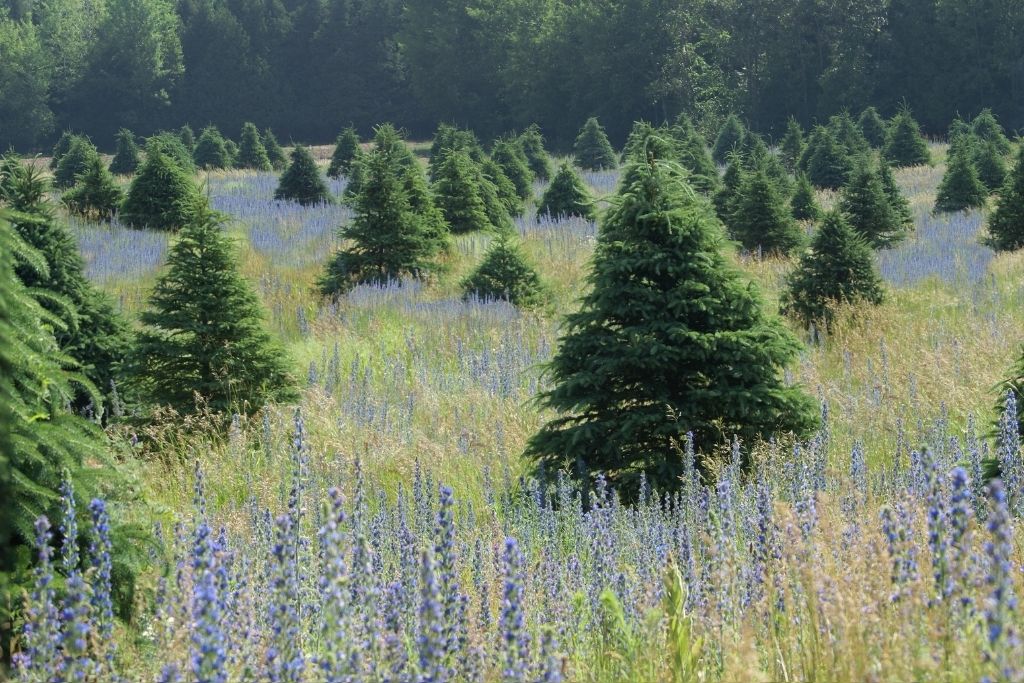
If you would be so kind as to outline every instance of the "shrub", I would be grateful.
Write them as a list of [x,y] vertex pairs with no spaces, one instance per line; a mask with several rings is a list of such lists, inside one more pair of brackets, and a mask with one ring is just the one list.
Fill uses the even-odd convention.
[[585,170],[592,170],[596,171],[616,168],[617,164],[614,151],[605,132],[596,118],[590,117],[580,131],[574,143],[573,152],[576,165]]
[[564,216],[577,216],[590,220],[594,220],[596,213],[593,199],[589,190],[570,165],[563,163],[549,186],[546,190],[537,206],[537,217],[547,214],[553,217]]
[[273,198],[280,200],[290,200],[305,205],[320,203],[331,203],[333,199],[310,152],[305,146],[297,145],[291,153],[291,162],[281,177]]
[[481,263],[462,283],[463,297],[487,300],[505,300],[520,308],[533,308],[544,304],[546,300],[546,292],[539,275],[520,248],[515,238],[505,231],[496,237]]
[[70,212],[102,220],[110,220],[118,210],[124,198],[124,194],[112,175],[105,167],[100,157],[96,156],[83,173],[79,175],[75,187],[63,195],[62,199]]
[[119,175],[129,175],[135,172],[140,163],[138,146],[135,141],[135,136],[130,130],[123,128],[118,132],[117,139],[117,145],[114,156],[109,167],[110,172]]
[[270,171],[272,167],[271,162],[255,125],[250,122],[245,122],[242,127],[237,161],[234,165],[239,168],[251,169],[259,171]]
[[337,138],[327,172],[327,177],[335,178],[350,175],[352,164],[360,152],[358,133],[353,127],[347,127]]
[[131,184],[119,216],[122,222],[133,227],[175,231],[181,227],[194,221],[198,210],[204,201],[193,179],[167,156],[162,153],[159,145],[148,145],[147,157]]

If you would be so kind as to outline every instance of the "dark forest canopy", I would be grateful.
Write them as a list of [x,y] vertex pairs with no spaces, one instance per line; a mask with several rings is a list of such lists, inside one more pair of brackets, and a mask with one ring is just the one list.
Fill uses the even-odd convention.
[[683,110],[709,131],[730,111],[739,111],[749,126],[779,138],[791,113],[805,126],[845,108],[858,112],[868,104],[891,116],[904,98],[928,134],[941,134],[955,113],[969,118],[988,105],[1011,130],[1024,127],[1024,6],[1019,0],[780,0],[770,3],[730,0],[288,0],[4,0],[0,22],[0,144],[24,150],[48,148],[65,127],[87,133],[102,148],[110,150],[119,127],[144,135],[188,122],[198,130],[210,124],[236,132],[246,120],[275,130],[283,140],[328,142],[349,122],[366,135],[377,121],[389,120],[426,137],[440,120],[456,123],[488,136],[539,122],[550,144],[566,150],[586,117],[597,116],[618,145],[634,120],[668,121]]

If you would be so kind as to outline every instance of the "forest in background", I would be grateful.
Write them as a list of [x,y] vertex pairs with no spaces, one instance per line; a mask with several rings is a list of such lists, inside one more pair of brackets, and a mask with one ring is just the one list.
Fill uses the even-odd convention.
[[546,0],[141,0],[5,0],[0,10],[0,146],[26,151],[46,149],[66,127],[86,133],[107,149],[122,126],[145,136],[161,128],[213,123],[232,136],[247,119],[278,131],[283,140],[327,141],[350,122],[366,134],[374,123],[391,119],[415,136],[427,136],[441,120],[469,127],[486,136],[539,123],[553,147],[566,149],[584,119],[595,114],[618,144],[636,119],[662,121],[686,111],[707,131],[716,127],[728,112],[739,111],[752,129],[779,137],[790,114],[806,125],[841,110],[872,104],[891,115],[905,99],[928,134],[943,133],[954,115],[971,116],[989,106],[1011,131],[1024,127],[1024,7],[1019,0]]

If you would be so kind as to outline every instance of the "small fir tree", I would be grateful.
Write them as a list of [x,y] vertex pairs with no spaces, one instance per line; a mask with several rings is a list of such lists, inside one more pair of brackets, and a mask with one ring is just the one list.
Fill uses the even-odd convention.
[[782,160],[787,169],[792,172],[797,169],[805,146],[803,132],[802,128],[795,118],[789,117],[785,134],[780,144],[779,149]]
[[240,154],[240,148],[234,141],[228,138],[224,138],[224,146],[227,156],[227,166],[224,168],[235,168],[237,167]]
[[358,154],[360,142],[356,130],[350,126],[343,130],[336,140],[335,146],[327,172],[327,177],[336,178],[349,175],[353,162]]
[[[503,173],[500,167],[486,159],[483,163],[471,163],[475,184],[485,208],[485,212],[489,223],[492,228],[499,231],[513,230],[513,224],[511,214],[500,193],[504,192],[511,204],[511,197],[508,193],[508,187],[512,182],[506,178],[504,184],[505,188],[501,191],[492,179],[491,175],[500,182]],[[524,205],[516,194],[516,211],[520,213]],[[491,168],[490,175],[484,171],[485,167]]]
[[134,134],[126,128],[121,128],[117,135],[117,144],[115,154],[112,160],[109,168],[110,172],[119,175],[129,175],[134,173],[140,164],[139,153],[139,149],[136,143]]
[[460,234],[490,229],[491,225],[477,178],[478,169],[465,152],[459,151],[450,151],[438,169],[433,186],[434,195],[453,234]]
[[309,150],[305,146],[297,145],[291,153],[291,162],[281,177],[274,196],[278,200],[294,201],[304,205],[310,205],[320,203],[332,203],[333,199]]
[[996,250],[1004,251],[1020,249],[1024,244],[1024,145],[1021,145],[1016,163],[1000,193],[997,207],[990,217],[988,228],[992,245]]
[[850,173],[852,165],[844,147],[840,145],[831,131],[825,128],[818,128],[814,150],[807,162],[806,174],[813,185],[820,188],[837,189],[845,184]]
[[507,231],[497,236],[481,262],[474,272],[462,281],[463,299],[474,298],[487,301],[505,300],[520,308],[528,309],[543,305],[546,301],[546,290],[537,271],[523,252],[516,238]]
[[196,169],[193,161],[191,152],[175,134],[162,132],[148,138],[146,142],[146,150],[147,156],[155,150],[160,152],[188,174],[194,174]]
[[432,143],[428,165],[429,176],[433,181],[437,176],[437,170],[444,161],[448,151],[463,151],[475,163],[479,164],[483,162],[485,155],[479,141],[472,131],[461,129],[443,122],[439,126]]
[[189,125],[185,124],[177,131],[177,137],[184,147],[190,154],[194,151],[196,144],[195,134]]
[[971,123],[970,129],[973,135],[979,139],[993,144],[1001,155],[1005,156],[1011,153],[1011,144],[998,121],[990,109],[986,108],[979,113]]
[[739,149],[746,134],[746,129],[736,114],[730,114],[720,129],[712,149],[712,159],[719,164],[726,164],[730,154],[735,150]]
[[79,175],[75,187],[63,194],[62,200],[70,212],[99,220],[110,220],[118,210],[124,199],[124,194],[112,175],[104,165],[100,157],[96,155],[83,173]]
[[1005,182],[1008,174],[1008,170],[1004,157],[999,151],[997,144],[990,141],[980,141],[972,149],[973,162],[978,174],[979,179],[990,194],[999,190]]
[[854,121],[847,111],[840,114],[830,117],[828,127],[839,144],[845,149],[848,156],[858,156],[868,153],[871,147],[861,130]]
[[796,188],[791,201],[791,213],[795,219],[800,220],[817,221],[821,216],[821,210],[818,204],[814,188],[805,174],[801,173],[797,176]]
[[744,180],[745,174],[743,166],[743,160],[739,153],[732,153],[722,179],[722,185],[713,198],[713,202],[717,215],[723,223],[728,225],[731,221],[738,200],[740,188]]
[[783,297],[783,311],[797,318],[804,324],[816,323],[832,329],[836,306],[861,303],[876,305],[882,302],[884,295],[881,278],[878,274],[871,248],[850,226],[840,212],[831,211],[824,218],[812,242],[811,248],[803,255],[797,268],[789,275],[787,290]]
[[787,254],[803,244],[804,239],[802,229],[797,225],[776,186],[761,169],[746,176],[739,189],[737,200],[728,225],[733,236],[747,249],[753,251],[758,250],[770,254]]
[[852,228],[857,233],[876,249],[891,246],[905,238],[904,226],[895,212],[878,173],[866,159],[861,159],[856,165],[841,193],[839,207]]
[[49,163],[49,169],[55,171],[64,155],[68,152],[75,138],[80,137],[69,130],[64,130],[53,149],[51,159]]
[[627,498],[635,496],[643,479],[662,492],[678,488],[681,476],[694,464],[685,462],[680,446],[691,432],[697,451],[710,451],[736,437],[746,442],[791,431],[804,436],[817,426],[818,407],[800,388],[783,384],[780,369],[795,359],[801,346],[777,317],[764,314],[759,294],[724,257],[722,235],[706,204],[684,181],[684,172],[675,164],[651,160],[633,162],[636,166],[602,223],[589,281],[591,288],[578,312],[568,315],[557,351],[547,370],[553,388],[539,395],[540,404],[559,413],[528,441],[527,453],[548,476],[565,469],[589,487],[600,473]]
[[570,165],[563,163],[549,186],[546,190],[537,206],[537,216],[548,215],[552,217],[569,216],[576,216],[591,220],[595,220],[596,214],[593,199],[589,190]]
[[285,154],[271,128],[266,128],[263,133],[262,140],[267,153],[268,158],[274,170],[283,170],[287,164],[287,160]]
[[493,185],[498,199],[510,217],[521,215],[525,207],[523,201],[517,192],[514,184],[505,174],[501,166],[489,157],[480,166],[480,170],[484,179]]
[[258,130],[252,122],[245,122],[241,131],[238,158],[235,167],[260,171],[270,171],[272,167],[269,157],[262,141]]
[[161,152],[159,146],[149,145],[147,149],[146,159],[133,180],[118,216],[122,222],[133,227],[175,231],[184,225],[194,222],[198,211],[204,200],[192,177]]
[[895,167],[906,167],[931,164],[931,158],[926,141],[921,134],[919,125],[907,108],[903,108],[891,121],[888,128],[886,141],[883,151],[883,157]]
[[85,137],[77,136],[72,139],[68,152],[63,155],[54,174],[54,184],[56,188],[65,189],[72,187],[78,177],[90,166],[94,159],[99,158],[99,153],[93,144]]
[[519,144],[527,160],[530,170],[537,179],[545,181],[551,178],[552,172],[550,160],[544,146],[544,139],[538,124],[531,124],[519,137]]
[[507,138],[496,141],[492,150],[491,159],[500,166],[504,174],[513,184],[519,197],[526,202],[532,195],[532,186],[534,178],[525,155],[515,138]]
[[885,144],[887,127],[885,122],[875,107],[869,105],[860,115],[857,122],[858,127],[862,135],[872,148],[879,149]]
[[698,191],[711,196],[719,187],[719,177],[718,170],[707,148],[704,140],[685,114],[681,114],[677,119],[670,132],[670,136],[674,140],[678,161],[690,173],[689,182]]
[[578,167],[585,170],[597,171],[617,168],[617,163],[615,153],[604,130],[595,117],[590,117],[580,131],[575,141],[573,151],[575,162]]
[[[432,253],[441,256],[448,254],[451,248],[451,237],[449,227],[429,185],[423,167],[417,163],[403,167],[403,187],[408,198],[410,209],[424,222],[424,233],[433,246]],[[436,260],[431,263],[431,271],[440,272],[444,270],[443,264]]]
[[348,244],[333,256],[319,282],[321,293],[330,296],[344,292],[359,283],[381,283],[407,276],[418,277],[431,270],[440,249],[438,227],[431,207],[425,205],[429,198],[421,195],[417,200],[423,213],[414,211],[406,185],[406,168],[384,150],[376,149],[365,157],[362,189],[353,203],[355,217],[339,234]]
[[897,184],[892,168],[885,159],[880,159],[878,165],[878,173],[885,193],[898,225],[906,227],[913,225],[913,215],[909,201],[904,195]]
[[264,314],[252,286],[239,273],[232,242],[224,232],[221,217],[204,207],[180,232],[168,258],[167,271],[158,280],[149,301],[149,308],[139,317],[143,325],[133,365],[137,387],[154,406],[169,406],[183,415],[196,411],[196,394],[214,411],[253,413],[270,401],[292,401],[297,395],[285,350],[271,338],[264,326]]
[[772,152],[762,138],[752,136],[754,141],[750,150],[744,158],[745,167],[751,172],[762,171],[771,179],[781,193],[788,197],[792,191],[792,186],[790,176],[780,158]]
[[969,155],[969,150],[961,148],[958,152],[948,159],[947,168],[939,187],[934,210],[941,212],[954,212],[984,206],[987,192],[980,180]]
[[201,169],[226,169],[232,167],[232,161],[223,137],[215,126],[208,126],[202,132],[196,142],[193,154],[193,160],[196,166]]

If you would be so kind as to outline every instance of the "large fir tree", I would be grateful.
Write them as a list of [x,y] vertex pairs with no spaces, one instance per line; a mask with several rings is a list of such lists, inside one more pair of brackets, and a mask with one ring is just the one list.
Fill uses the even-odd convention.
[[886,124],[875,107],[869,106],[859,116],[857,123],[861,133],[873,149],[879,149],[885,144],[886,136]]
[[692,432],[697,450],[708,452],[736,436],[747,442],[791,431],[805,437],[817,424],[816,403],[799,388],[786,386],[781,377],[783,366],[794,360],[801,346],[778,318],[765,314],[759,295],[723,255],[723,237],[708,207],[685,182],[678,166],[656,161],[638,161],[602,224],[589,282],[592,290],[583,298],[581,310],[568,316],[559,347],[547,371],[553,387],[539,397],[540,404],[559,413],[528,442],[527,453],[550,476],[563,467],[589,483],[600,473],[627,495],[638,491],[642,475],[661,491],[676,489],[687,466],[683,446],[687,433]]
[[746,128],[736,114],[730,114],[725,121],[719,131],[712,149],[712,157],[717,164],[725,164],[732,152],[740,148],[746,135]]
[[552,171],[549,157],[544,145],[544,138],[538,125],[532,124],[520,135],[518,140],[521,148],[527,160],[530,170],[538,180],[550,180]]
[[973,146],[972,159],[978,174],[979,179],[989,193],[997,192],[1005,183],[1008,172],[1006,162],[996,143],[989,141],[980,141]]
[[357,131],[353,127],[349,126],[338,135],[326,175],[331,178],[336,178],[349,175],[353,163],[360,151],[360,142]]
[[987,194],[986,189],[979,178],[970,156],[971,152],[970,148],[961,148],[947,160],[947,168],[939,187],[934,210],[941,212],[954,212],[984,206]]
[[487,208],[481,196],[481,189],[476,176],[477,170],[474,163],[464,151],[449,151],[443,163],[439,166],[433,187],[435,197],[453,234],[466,233],[489,229],[491,225],[487,212]]
[[1011,145],[1002,128],[991,109],[985,108],[972,121],[970,127],[972,134],[982,141],[992,143],[1001,155],[1008,155],[1011,151]]
[[989,219],[988,228],[991,243],[995,249],[1003,251],[1020,249],[1024,244],[1024,145],[1021,145],[1016,163],[1000,193],[997,207]]
[[849,181],[843,188],[839,203],[839,207],[852,228],[857,233],[875,248],[889,247],[905,238],[905,226],[894,209],[878,172],[866,158],[861,158],[850,175]]
[[99,158],[99,154],[96,148],[87,138],[80,136],[74,136],[67,151],[62,157],[54,173],[54,185],[60,189],[66,189],[72,187],[79,175],[83,173],[95,158]]
[[797,268],[789,276],[787,290],[783,297],[783,311],[796,317],[805,324],[816,323],[831,329],[837,305],[862,303],[879,304],[885,298],[881,280],[877,272],[871,247],[849,225],[841,213],[832,210],[824,218],[812,242],[810,249],[803,255]]
[[121,128],[117,135],[117,144],[114,156],[109,167],[110,172],[119,175],[129,175],[135,172],[140,163],[139,154],[139,149],[136,143],[134,134],[126,128]]
[[723,176],[721,185],[713,198],[713,203],[719,219],[726,224],[730,223],[738,201],[740,188],[745,178],[745,173],[742,156],[737,152],[730,154],[728,163]]
[[186,224],[194,221],[197,212],[204,200],[192,177],[162,152],[159,145],[147,145],[147,157],[132,182],[119,215],[121,221],[134,227],[161,230],[176,230]]
[[732,234],[746,249],[771,254],[788,254],[805,242],[803,232],[796,222],[776,186],[762,169],[746,175],[740,187],[733,211],[727,224]]
[[589,190],[570,165],[563,163],[549,186],[544,193],[537,206],[537,217],[548,215],[552,217],[567,216],[578,216],[592,221],[596,215],[593,199]]
[[192,153],[179,138],[176,134],[161,132],[146,139],[146,150],[147,158],[155,149],[167,157],[182,170],[191,175],[195,172],[196,168],[192,157]]
[[205,207],[181,231],[169,255],[166,272],[158,279],[149,301],[149,307],[140,318],[145,327],[139,334],[138,350],[133,359],[133,373],[138,390],[155,406],[168,406],[185,415],[197,410],[196,394],[214,411],[252,413],[271,401],[291,401],[297,396],[285,350],[271,338],[264,326],[264,313],[253,288],[240,274],[232,242],[224,232],[221,217]]
[[617,164],[615,153],[603,128],[595,117],[590,117],[580,131],[574,143],[573,152],[576,165],[582,169],[597,171],[616,168]]
[[287,164],[287,159],[276,137],[270,128],[266,128],[263,133],[262,140],[267,153],[268,158],[274,170],[283,170]]
[[820,188],[837,189],[845,184],[851,171],[851,162],[846,149],[838,142],[832,131],[820,126],[812,137],[812,143],[808,145],[808,150],[813,149],[806,163],[806,174],[813,185]]
[[516,238],[509,232],[503,232],[496,237],[479,265],[461,284],[466,299],[474,298],[486,301],[505,300],[520,308],[533,308],[544,304],[546,300],[546,290],[537,271],[523,252]]
[[[490,182],[493,186],[498,199],[509,216],[516,216],[521,215],[525,207],[525,203],[518,193],[515,185],[508,177],[500,165],[491,158],[487,158],[480,165],[480,170],[483,176],[483,182]],[[487,200],[485,195],[485,205]]]
[[274,195],[275,199],[294,201],[304,205],[308,205],[320,203],[332,203],[333,199],[309,150],[305,146],[297,145],[291,153],[291,162],[286,170],[282,175]]
[[896,167],[905,167],[930,164],[931,158],[926,141],[921,134],[919,125],[908,109],[904,108],[893,118],[888,127],[886,141],[883,151],[884,158]]
[[328,264],[326,272],[319,282],[320,292],[329,296],[346,291],[356,284],[368,282],[381,283],[407,276],[418,277],[432,270],[444,236],[437,234],[438,227],[429,196],[421,194],[417,199],[417,211],[413,206],[406,188],[408,167],[399,163],[384,150],[376,149],[364,157],[363,166],[364,175],[360,192],[353,202],[355,215],[350,224],[342,228],[339,235],[347,243],[334,256]]
[[204,129],[196,142],[193,152],[193,160],[196,166],[201,169],[224,169],[232,167],[232,160],[224,138],[217,128],[211,125]]
[[797,177],[796,187],[791,202],[791,212],[794,218],[798,220],[804,220],[817,221],[821,216],[821,210],[818,204],[814,189],[805,173],[800,173]]
[[884,159],[879,159],[878,172],[885,193],[899,226],[906,228],[913,224],[913,213],[908,200],[899,187],[892,169],[888,162]]
[[529,199],[532,195],[533,173],[530,169],[528,161],[516,138],[505,138],[495,142],[491,155],[492,160],[500,166],[505,175],[513,184],[519,197],[524,201]]
[[689,118],[684,115],[680,115],[671,129],[670,133],[676,147],[676,158],[689,173],[689,183],[700,192],[711,195],[719,188],[719,178],[718,169],[707,148],[704,139],[695,128]]
[[268,171],[272,170],[272,165],[258,130],[252,122],[245,122],[241,131],[238,158],[235,164],[238,168],[251,169],[259,171]]
[[75,186],[61,197],[70,212],[101,220],[110,220],[118,210],[124,198],[124,194],[111,173],[105,166],[101,158],[97,155],[90,162],[84,172],[79,175]]
[[783,162],[789,171],[795,171],[798,167],[805,145],[802,128],[795,118],[790,117],[788,121],[786,131],[779,147],[780,154]]

